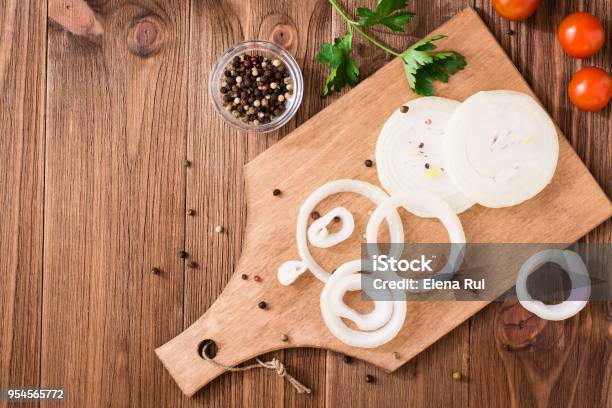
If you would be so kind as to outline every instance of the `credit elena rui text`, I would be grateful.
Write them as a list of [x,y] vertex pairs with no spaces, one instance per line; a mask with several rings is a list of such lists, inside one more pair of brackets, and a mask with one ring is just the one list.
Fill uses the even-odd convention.
[[[467,278],[461,281],[453,280],[442,280],[434,278],[412,279],[414,278],[392,279],[388,280],[380,278],[375,278],[372,282],[373,288],[377,290],[415,290],[419,289],[432,290],[485,290],[485,279],[476,280]],[[433,257],[429,259],[424,255],[410,260],[406,259],[402,259],[398,260],[391,256],[383,255],[373,255],[372,260],[373,272],[434,272],[430,265],[433,261]]]

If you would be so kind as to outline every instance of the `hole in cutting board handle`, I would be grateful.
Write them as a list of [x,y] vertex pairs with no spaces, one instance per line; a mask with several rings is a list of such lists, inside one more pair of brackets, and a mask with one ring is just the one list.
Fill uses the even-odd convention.
[[206,339],[201,341],[198,345],[197,352],[198,350],[198,354],[203,360],[205,356],[204,357],[205,348],[206,346],[206,356],[212,359],[216,356],[218,351],[218,347],[215,342],[211,339]]

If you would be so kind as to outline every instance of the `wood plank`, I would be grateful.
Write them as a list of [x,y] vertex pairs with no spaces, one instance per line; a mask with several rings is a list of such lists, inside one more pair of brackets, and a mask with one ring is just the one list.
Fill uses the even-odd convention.
[[[609,392],[612,382],[612,355],[609,345],[610,340],[611,302],[591,302],[583,312],[571,319],[563,322],[544,322],[510,303],[494,303],[483,312],[472,318],[472,333],[470,399],[471,406],[580,406],[610,406]],[[510,23],[497,16],[488,1],[477,1],[478,10],[525,77],[608,196],[612,193],[612,181],[609,176],[612,156],[612,142],[609,138],[612,120],[609,107],[598,113],[579,112],[567,101],[566,87],[571,75],[581,67],[592,64],[605,67],[612,57],[610,47],[606,47],[596,56],[583,62],[565,55],[555,38],[556,27],[566,14],[584,9],[591,12],[603,21],[610,20],[610,10],[601,2],[587,3],[583,9],[576,3],[565,3],[550,7],[540,7],[535,16],[523,23]],[[612,242],[612,221],[608,221],[584,237],[586,242]],[[502,333],[521,321],[529,321],[516,329],[516,344],[508,344]]]
[[[341,355],[330,352],[326,377],[328,394],[326,395],[327,407],[406,406],[414,407],[425,406],[463,407],[467,405],[468,382],[452,380],[452,373],[457,371],[467,375],[469,339],[469,323],[466,322],[437,342],[413,360],[391,374],[366,362],[355,359],[349,364],[345,363]],[[417,14],[406,28],[406,33],[394,34],[376,28],[370,31],[386,43],[397,49],[404,49],[468,6],[471,2],[460,0],[451,1],[409,2],[409,9]],[[356,41],[355,49],[359,66],[363,77],[369,76],[393,58],[359,37]],[[342,35],[346,30],[346,23],[334,12],[334,36]],[[346,10],[354,11],[365,2],[358,0],[341,2]],[[373,384],[365,383],[365,377],[368,373],[376,378]]]
[[[300,113],[280,131],[262,135],[239,133],[224,124],[214,111],[207,94],[207,79],[212,65],[227,48],[244,39],[262,39],[276,41],[294,54],[304,72],[305,80],[313,83],[322,81],[321,71],[316,69],[313,59],[321,40],[331,33],[331,14],[329,9],[322,7],[320,1],[283,2],[263,0],[245,2],[236,0],[231,2],[192,1],[189,82],[198,86],[189,86],[189,121],[188,156],[192,164],[187,175],[187,207],[195,210],[195,217],[187,217],[186,251],[200,264],[197,270],[186,270],[185,291],[185,328],[194,322],[215,300],[228,282],[241,251],[246,216],[243,166],[316,112],[327,102],[320,99],[317,87],[307,87]],[[280,378],[265,369],[223,376],[193,398],[184,401],[184,406],[263,406],[273,404],[279,406],[322,406],[324,399],[325,351],[314,349],[304,349],[273,354],[291,367],[291,372],[317,391],[312,395],[300,396]],[[215,234],[214,229],[217,224],[225,227],[224,234]]]
[[[189,7],[182,1],[138,1],[100,2],[95,9],[103,22],[104,32],[97,46],[53,27],[49,33],[47,170],[45,184],[45,253],[44,260],[42,384],[67,388],[72,406],[175,406],[180,403],[180,395],[154,357],[153,349],[181,328],[183,288],[183,261],[177,255],[184,241],[184,166],[186,119],[188,19]],[[159,267],[160,274],[152,274],[151,267]]]
[[[44,132],[46,49],[46,2],[41,0],[24,3],[17,0],[7,0],[0,7],[0,130],[0,207],[2,218],[0,225],[0,274],[2,280],[0,294],[0,387],[34,387],[40,385],[40,318],[43,245],[42,240],[44,153]],[[6,402],[0,400],[0,406],[7,406]]]

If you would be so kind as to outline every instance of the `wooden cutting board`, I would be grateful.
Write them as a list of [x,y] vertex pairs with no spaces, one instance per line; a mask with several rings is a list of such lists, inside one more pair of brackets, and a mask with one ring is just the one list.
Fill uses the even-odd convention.
[[[307,272],[290,287],[281,286],[276,279],[277,268],[283,261],[299,259],[295,239],[295,229],[298,210],[307,196],[320,185],[335,179],[353,178],[378,184],[376,167],[364,167],[364,159],[373,159],[377,136],[387,117],[403,103],[416,96],[408,89],[400,60],[394,60],[246,166],[247,220],[243,250],[234,275],[221,295],[205,314],[181,334],[156,350],[157,355],[184,393],[190,396],[224,371],[201,358],[197,349],[203,340],[212,339],[218,347],[217,361],[226,365],[235,365],[266,352],[293,347],[319,347],[348,354],[393,371],[484,307],[489,302],[410,302],[404,328],[394,340],[376,349],[360,349],[347,346],[330,334],[321,317],[318,299],[324,284]],[[611,216],[612,210],[609,200],[560,132],[560,156],[553,182],[536,197],[518,206],[502,209],[492,209],[475,206],[460,216],[468,242],[572,243]],[[437,84],[437,95],[462,100],[480,90],[509,89],[535,95],[473,9],[466,9],[433,32],[449,36],[438,43],[441,49],[455,50],[464,54],[469,62],[465,70],[453,76],[448,84]],[[324,201],[318,209],[322,214],[336,205],[345,205],[355,216],[356,231],[350,239],[333,248],[313,251],[313,255],[328,270],[360,256],[360,244],[372,204],[355,194],[340,194]],[[408,242],[446,242],[446,231],[435,221],[403,213]],[[269,304],[265,310],[256,306],[262,300]],[[276,187],[283,192],[278,197],[271,194]],[[283,333],[289,336],[289,342],[282,342]],[[391,355],[394,351],[399,352],[399,360]],[[262,278],[258,283],[254,278],[255,274]]]

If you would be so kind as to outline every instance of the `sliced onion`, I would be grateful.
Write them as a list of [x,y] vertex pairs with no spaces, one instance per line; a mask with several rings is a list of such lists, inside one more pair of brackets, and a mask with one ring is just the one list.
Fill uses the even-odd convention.
[[553,122],[541,106],[532,98],[525,94],[512,91],[499,90],[478,92],[464,101],[455,111],[448,124],[444,140],[444,156],[447,167],[447,173],[460,190],[471,199],[484,206],[497,208],[515,205],[531,198],[537,194],[549,184],[554,174],[558,157],[558,136]]
[[[345,324],[341,317],[351,319],[359,314],[354,311],[342,317],[335,313],[333,305],[349,290],[356,287],[358,282],[360,290],[361,286],[360,274],[361,266],[361,260],[354,260],[341,265],[327,281],[321,294],[320,301],[321,312],[325,323],[333,335],[337,337],[342,342],[351,346],[365,348],[374,348],[382,345],[393,339],[399,332],[404,324],[406,313],[406,305],[404,292],[398,291],[389,291],[394,301],[388,302],[393,308],[391,317],[380,327],[371,331],[363,331],[352,329]],[[366,323],[379,322],[382,312],[372,319]],[[380,304],[386,302],[374,302]],[[359,322],[359,317],[355,322]]]
[[[305,201],[299,210],[296,232],[296,236],[298,251],[304,265],[319,279],[324,282],[329,278],[330,273],[324,270],[313,258],[308,248],[307,235],[307,224],[311,213],[319,202],[328,197],[334,194],[347,192],[360,194],[366,197],[378,205],[388,198],[387,194],[381,189],[369,183],[363,181],[347,179],[341,179],[324,184],[312,193]],[[401,242],[397,240],[403,239],[403,228],[401,218],[396,211],[391,211],[385,216],[389,227],[390,238],[392,242]]]
[[[427,191],[445,200],[456,213],[461,213],[475,203],[460,191],[446,173],[446,166],[443,154],[443,142],[446,126],[452,114],[461,103],[454,100],[438,97],[422,97],[403,104],[409,109],[405,114],[397,110],[386,121],[378,138],[376,148],[376,159],[378,176],[382,185],[391,196],[409,191],[422,190]],[[411,203],[405,208],[419,217],[433,217],[429,210]]]
[[[573,316],[582,310],[586,305],[591,292],[591,283],[588,271],[581,257],[573,251],[568,250],[548,249],[534,254],[523,264],[517,276],[516,287],[516,291],[519,302],[526,309],[543,319],[556,321],[566,319]],[[549,305],[537,300],[533,300],[527,289],[527,277],[547,262],[555,263],[566,271],[571,281],[572,287],[570,294],[567,300],[559,304]]]
[[[345,207],[336,207],[323,216],[313,222],[308,230],[308,237],[311,244],[319,248],[328,248],[337,245],[350,237],[354,230],[354,220],[352,215]],[[340,230],[330,234],[327,227],[337,216],[341,224]]]
[[307,270],[306,266],[303,262],[291,260],[283,263],[278,269],[277,273],[277,277],[279,281],[282,285],[287,286],[291,285],[299,276]]
[[[447,280],[452,278],[454,274],[461,265],[463,261],[466,240],[462,226],[459,219],[451,207],[442,199],[430,193],[423,191],[418,192],[410,192],[392,196],[376,208],[369,221],[366,230],[366,236],[368,244],[377,242],[380,225],[384,217],[391,212],[395,212],[396,208],[400,206],[419,206],[423,208],[427,208],[432,214],[440,220],[448,232],[451,248],[447,262],[442,269],[434,273],[432,277],[439,280]],[[415,280],[417,288],[411,291],[421,292],[425,291],[422,280]],[[399,241],[394,241],[394,243],[404,243],[404,237]]]
[[393,311],[393,306],[391,302],[387,301],[374,301],[374,311],[363,315],[344,303],[343,298],[347,291],[352,291],[361,290],[362,286],[362,279],[368,278],[357,273],[353,273],[340,280],[332,287],[330,295],[330,304],[332,312],[338,316],[351,320],[362,330],[375,330],[385,325],[391,318]]

